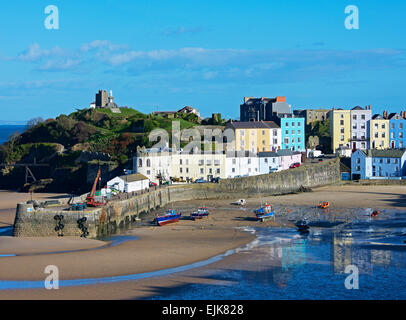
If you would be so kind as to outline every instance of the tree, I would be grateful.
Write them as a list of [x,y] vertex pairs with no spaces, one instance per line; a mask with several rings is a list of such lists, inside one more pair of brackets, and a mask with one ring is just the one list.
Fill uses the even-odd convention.
[[39,124],[44,122],[44,120],[40,117],[35,117],[37,118],[33,118],[27,122],[27,129],[30,129],[38,125]]

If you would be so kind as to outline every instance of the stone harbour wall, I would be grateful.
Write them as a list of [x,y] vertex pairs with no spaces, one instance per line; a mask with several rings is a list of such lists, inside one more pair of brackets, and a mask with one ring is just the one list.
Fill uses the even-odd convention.
[[[81,236],[83,232],[78,224],[79,219],[86,217],[86,221],[83,225],[87,228],[88,238],[98,238],[116,233],[118,229],[128,227],[139,218],[140,214],[156,210],[172,202],[205,199],[233,199],[246,198],[265,195],[275,195],[301,191],[305,188],[311,188],[336,183],[341,181],[339,159],[333,159],[320,163],[307,165],[297,168],[271,174],[231,179],[221,180],[218,184],[214,183],[180,185],[152,189],[148,192],[137,194],[126,199],[110,201],[104,207],[92,208],[86,211],[71,211],[48,208],[35,210],[31,204],[18,203],[14,227],[14,235],[24,237],[50,237],[60,234],[67,236]],[[54,217],[59,215],[64,215],[63,223],[64,227],[62,231],[55,231],[58,221]]]

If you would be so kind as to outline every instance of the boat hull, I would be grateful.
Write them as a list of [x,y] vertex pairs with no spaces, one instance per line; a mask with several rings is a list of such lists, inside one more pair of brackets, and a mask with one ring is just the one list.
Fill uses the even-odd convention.
[[156,218],[156,222],[158,226],[162,226],[167,224],[174,223],[178,222],[181,216],[181,214],[176,214],[178,215],[171,215],[159,217]]

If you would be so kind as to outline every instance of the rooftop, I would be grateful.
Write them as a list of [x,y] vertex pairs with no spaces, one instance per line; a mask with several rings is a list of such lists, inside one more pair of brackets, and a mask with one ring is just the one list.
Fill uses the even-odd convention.
[[386,158],[401,158],[406,151],[405,149],[390,149],[382,150],[374,149],[370,149],[366,151],[361,151],[368,157],[376,157],[381,158],[379,157]]
[[121,179],[127,182],[133,182],[138,181],[147,180],[149,179],[145,176],[141,174],[132,174],[130,175],[124,175],[120,176]]

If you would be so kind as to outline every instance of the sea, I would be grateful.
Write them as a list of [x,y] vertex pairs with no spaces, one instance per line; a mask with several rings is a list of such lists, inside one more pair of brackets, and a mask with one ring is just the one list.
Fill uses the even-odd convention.
[[21,133],[25,130],[26,126],[24,125],[0,125],[0,145],[4,143],[9,137],[11,135],[15,132],[17,132]]
[[[93,279],[60,280],[60,286],[75,286],[138,280],[157,277],[168,277],[176,280],[178,275],[199,281],[179,285],[169,288],[156,288],[155,294],[147,298],[153,300],[224,300],[310,300],[315,299],[326,300],[406,300],[406,211],[395,210],[381,212],[378,218],[371,218],[369,210],[363,209],[340,210],[340,212],[332,210],[322,219],[310,221],[311,228],[308,233],[302,233],[294,228],[248,227],[242,229],[255,235],[255,240],[248,244],[215,257],[192,264],[170,269],[131,275]],[[4,281],[0,279],[0,290],[43,288],[43,281]],[[348,212],[352,218],[338,221],[334,217],[341,217]]]

